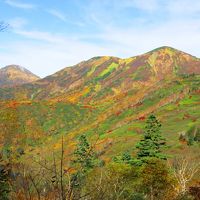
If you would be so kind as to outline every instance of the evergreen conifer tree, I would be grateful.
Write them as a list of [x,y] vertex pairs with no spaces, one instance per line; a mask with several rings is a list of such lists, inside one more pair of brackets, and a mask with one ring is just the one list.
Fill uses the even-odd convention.
[[79,139],[79,144],[78,142],[77,147],[75,151],[74,152],[75,160],[74,158],[73,163],[79,166],[79,169],[84,172],[88,171],[88,170],[93,168],[95,164],[96,156],[94,151],[92,147],[89,143],[85,135],[81,135]]
[[96,154],[94,151],[94,149],[90,144],[88,141],[86,136],[85,135],[81,135],[79,138],[79,140],[76,148],[73,154],[74,154],[74,158],[72,161],[72,165],[75,167],[76,171],[77,172],[72,175],[72,179],[71,182],[75,185],[73,186],[79,187],[84,181],[85,177],[89,171],[95,167],[97,159]]
[[136,147],[138,150],[137,155],[137,159],[143,162],[146,162],[149,158],[153,158],[166,159],[166,157],[163,153],[162,155],[162,148],[165,147],[165,139],[162,137],[161,132],[161,124],[156,118],[154,115],[150,115],[147,119],[143,137],[136,146]]

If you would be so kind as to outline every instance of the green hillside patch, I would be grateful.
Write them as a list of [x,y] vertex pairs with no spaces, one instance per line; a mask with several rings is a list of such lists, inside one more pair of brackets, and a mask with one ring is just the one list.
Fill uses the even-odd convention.
[[110,75],[116,68],[117,70],[118,64],[113,62],[112,64],[108,66],[105,70],[101,72],[99,76],[98,75],[97,79],[103,79]]
[[[186,103],[186,104],[179,105],[175,104],[171,104],[161,107],[156,113],[156,115],[161,117],[162,123],[163,124],[162,128],[163,132],[166,136],[169,144],[174,145],[171,147],[175,148],[175,146],[173,146],[180,142],[179,141],[178,139],[181,132],[186,132],[188,129],[196,124],[200,124],[200,118],[199,120],[200,112],[200,105],[196,105],[194,109],[194,105],[192,101],[188,101],[188,97],[187,97],[180,101]],[[196,99],[197,101],[197,95],[196,97],[195,95],[193,100]]]
[[97,67],[98,66],[92,66],[91,70],[87,73],[87,77],[91,76],[95,71]]
[[192,95],[188,96],[179,102],[180,105],[189,105],[193,104],[198,103],[200,102],[200,98],[198,94],[198,96],[196,95]]

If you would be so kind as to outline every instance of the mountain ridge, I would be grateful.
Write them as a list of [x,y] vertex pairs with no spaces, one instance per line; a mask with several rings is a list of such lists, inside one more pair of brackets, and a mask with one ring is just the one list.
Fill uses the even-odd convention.
[[[48,90],[52,90],[48,87],[57,88],[63,92],[71,91],[79,87],[84,85],[90,87],[95,87],[97,92],[97,88],[101,86],[104,87],[110,86],[113,87],[120,87],[123,82],[128,88],[128,86],[132,87],[129,82],[142,83],[146,83],[154,79],[158,81],[166,78],[166,76],[176,76],[195,73],[196,74],[200,74],[200,69],[199,65],[200,61],[198,58],[191,56],[189,54],[182,52],[170,47],[162,47],[157,49],[138,56],[123,59],[116,57],[105,56],[99,57],[95,57],[83,62],[81,62],[71,67],[67,67],[59,71],[52,75],[46,77],[35,82],[35,85],[40,85]],[[56,93],[54,89],[52,96],[56,97]],[[59,95],[59,91],[57,94]]]
[[[190,56],[199,60],[200,60],[200,58],[197,57],[185,52],[169,46],[163,46],[156,48],[147,52],[143,54],[140,54],[126,58],[122,58],[114,56],[95,56],[87,60],[85,60],[81,61],[76,64],[65,67],[54,73],[46,76],[40,79],[45,79],[50,76],[53,76],[58,73],[68,68],[72,68],[79,65],[83,63],[85,63],[96,60],[106,58],[111,58],[121,60],[129,60],[129,59],[138,57],[150,54],[154,52],[156,52],[162,50],[168,50],[176,52],[179,52],[186,55]],[[12,66],[17,68],[23,71],[24,70],[30,73],[31,73],[39,78],[41,78],[40,77],[34,74],[30,71],[23,67],[19,65],[12,64],[1,68],[0,69],[1,70],[5,69]]]
[[[109,56],[98,56],[69,67],[64,68],[53,74],[46,77],[24,85],[22,87],[18,86],[16,90],[17,91],[23,90],[23,97],[34,99],[47,99],[56,98],[60,96],[65,96],[60,99],[64,99],[67,96],[73,96],[77,102],[81,99],[87,102],[96,96],[101,96],[104,98],[101,93],[116,93],[122,91],[127,92],[134,88],[139,89],[146,85],[163,80],[177,78],[181,76],[195,74],[200,74],[200,59],[178,50],[171,47],[163,46],[141,55],[131,57],[122,59],[117,57]],[[12,98],[14,98],[16,94],[11,93]],[[79,98],[76,97],[78,94]]]

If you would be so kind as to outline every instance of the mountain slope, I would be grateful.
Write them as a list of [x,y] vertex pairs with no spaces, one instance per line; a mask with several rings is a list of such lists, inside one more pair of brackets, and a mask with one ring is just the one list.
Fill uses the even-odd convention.
[[[185,76],[195,74],[200,74],[200,59],[199,59],[188,54],[169,47],[161,47],[145,54],[125,59],[121,59],[119,58],[106,56],[102,57],[95,57],[87,61],[84,61],[72,67],[68,67],[54,74],[43,79],[41,79],[31,84],[28,84],[18,88],[16,92],[10,92],[6,91],[5,96],[14,98],[16,93],[22,93],[22,98],[41,99],[60,98],[61,101],[65,99],[71,101],[68,97],[70,96],[73,102],[78,102],[83,100],[88,103],[95,100],[103,99],[108,96],[107,94],[114,96],[122,92],[127,92],[134,89],[138,90],[143,87],[163,80],[171,80]],[[1,98],[4,98],[4,91],[0,91]]]
[[88,102],[92,99],[96,98],[99,99],[104,99],[107,95],[107,93],[115,95],[116,93],[127,92],[133,88],[138,89],[146,85],[158,82],[162,80],[171,80],[178,77],[194,74],[200,74],[200,59],[197,58],[185,53],[169,47],[162,47],[142,55],[126,59],[122,59],[114,57],[96,57],[78,64],[72,67],[68,67],[52,75],[40,80],[26,87],[32,89],[28,91],[28,96],[36,99],[47,99],[62,96],[74,96],[77,102],[84,99]]
[[39,79],[39,77],[35,75],[26,69],[20,66],[16,65],[10,65],[0,69],[0,87],[11,87],[21,85],[25,83],[27,83],[35,81]]
[[[183,151],[189,151],[185,145],[178,142],[179,132],[185,132],[192,126],[200,124],[200,59],[185,53],[169,47],[162,47],[142,55],[126,59],[122,59],[114,57],[96,57],[78,64],[73,67],[66,68],[52,75],[38,81],[13,88],[4,88],[0,90],[1,101],[0,104],[0,128],[0,142],[7,148],[14,148],[22,147],[27,150],[30,154],[35,155],[41,152],[48,155],[50,149],[58,151],[61,143],[61,136],[64,135],[65,145],[70,147],[74,145],[74,139],[81,134],[85,134],[93,138],[98,135],[100,146],[104,148],[112,147],[107,153],[108,156],[114,155],[123,151],[134,147],[134,143],[140,138],[144,125],[145,119],[150,113],[154,113],[161,121],[163,125],[162,130],[171,148],[170,151],[180,154]],[[199,151],[198,146],[190,147],[194,153]]]

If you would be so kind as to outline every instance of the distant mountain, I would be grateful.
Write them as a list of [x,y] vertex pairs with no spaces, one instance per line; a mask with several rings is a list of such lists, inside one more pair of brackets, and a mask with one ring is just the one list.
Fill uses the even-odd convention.
[[20,66],[16,65],[9,65],[5,67],[0,69],[0,87],[9,87],[18,86],[23,84],[28,83],[35,81],[39,79],[39,77],[33,74],[33,73],[26,69]]

